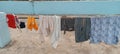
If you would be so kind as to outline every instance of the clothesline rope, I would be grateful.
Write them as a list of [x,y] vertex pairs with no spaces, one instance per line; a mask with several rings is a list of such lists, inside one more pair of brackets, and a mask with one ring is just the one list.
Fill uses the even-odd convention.
[[[90,18],[93,17],[102,17],[106,16],[104,17],[109,16],[120,16],[120,14],[111,15],[107,15],[97,14],[89,14],[77,15],[73,15],[67,14],[69,15],[56,15],[59,16],[66,16],[66,18],[69,17],[73,18],[80,17],[86,17],[84,18],[88,17]],[[36,18],[34,19],[39,19],[39,17],[40,15],[30,14],[16,14],[16,17],[17,15],[19,19],[27,19],[28,16],[32,16]],[[46,16],[52,16],[56,14],[45,14],[43,15],[42,13],[41,15]]]

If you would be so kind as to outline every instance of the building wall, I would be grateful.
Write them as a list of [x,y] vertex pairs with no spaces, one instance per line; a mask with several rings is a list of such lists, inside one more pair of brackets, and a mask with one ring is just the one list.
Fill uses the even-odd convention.
[[72,1],[70,2],[61,2],[63,1],[59,2],[61,1],[57,2],[51,1],[52,2],[46,1],[47,2],[43,1],[45,2],[34,1],[36,2],[22,1],[1,1],[0,4],[0,11],[3,12],[9,13],[20,14],[120,14],[120,1],[116,1],[102,2],[79,2],[81,1],[77,2]]

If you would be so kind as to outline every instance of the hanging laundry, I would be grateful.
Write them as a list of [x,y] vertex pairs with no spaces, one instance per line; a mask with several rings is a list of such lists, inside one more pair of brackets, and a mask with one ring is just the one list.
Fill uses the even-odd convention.
[[47,31],[48,27],[48,17],[46,16],[39,16],[39,31],[41,35],[46,36],[48,35],[48,29]]
[[53,33],[51,39],[51,41],[53,48],[57,48],[58,43],[60,39],[61,33],[61,18],[58,16],[54,16],[54,28]]
[[90,33],[91,23],[90,18],[76,18],[75,21],[75,38],[76,42],[80,42],[87,41],[90,37]]
[[61,18],[61,30],[64,30],[64,35],[66,32],[67,31],[73,31],[74,30],[75,18],[71,18],[65,17],[63,18]]
[[[60,24],[61,22],[60,22],[60,17],[57,16],[39,16],[39,22],[40,24],[39,24],[39,31],[40,33],[43,37],[44,38],[44,36],[48,36],[48,35],[51,35],[51,43],[53,47],[56,48],[60,37],[60,30],[61,30]],[[44,39],[43,40],[44,40]]]
[[17,16],[15,16],[15,20],[16,24],[18,24],[19,26],[20,23]]
[[39,30],[38,31],[41,35],[40,40],[41,38],[41,42],[44,42],[45,41],[44,37],[45,39],[45,36],[52,35],[54,27],[53,28],[54,20],[53,22],[54,18],[53,16],[44,16],[40,15],[39,18]]
[[28,16],[27,23],[27,28],[31,30],[32,30],[32,20],[30,16]]
[[29,16],[27,20],[27,28],[30,30],[35,29],[37,31],[38,30],[38,26],[36,21],[34,17]]
[[[17,16],[15,16],[15,20],[16,26],[19,30],[20,28],[20,23]],[[20,29],[20,31],[21,31],[21,30]]]
[[107,16],[109,17],[95,17],[91,18],[91,33],[90,42],[93,43],[98,43],[103,42],[110,45],[117,44],[118,42],[118,38],[120,35],[120,17],[116,16],[111,16],[113,17]]
[[15,18],[17,18],[12,14],[7,14],[6,16],[8,21],[7,22],[9,27],[14,28],[16,28]]
[[36,21],[34,17],[32,17],[32,24],[34,29],[37,30],[38,30],[38,26]]
[[25,28],[25,22],[20,22],[20,26],[19,24],[20,28]]

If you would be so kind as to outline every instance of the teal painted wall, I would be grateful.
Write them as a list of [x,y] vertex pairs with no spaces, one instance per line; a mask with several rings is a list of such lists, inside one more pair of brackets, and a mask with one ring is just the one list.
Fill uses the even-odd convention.
[[62,2],[64,1],[59,2],[61,1],[57,2],[53,1],[49,2],[46,1],[42,2],[34,1],[36,2],[22,1],[3,1],[1,2],[0,3],[0,11],[8,13],[21,14],[120,14],[120,1],[112,1],[96,2],[80,2],[82,1],[76,2],[72,2],[74,1],[68,2]]
[[32,8],[32,4],[31,3],[26,1],[22,2],[18,1],[12,2],[14,1],[1,1],[0,4],[0,11],[8,13],[22,14],[32,14],[33,13]]

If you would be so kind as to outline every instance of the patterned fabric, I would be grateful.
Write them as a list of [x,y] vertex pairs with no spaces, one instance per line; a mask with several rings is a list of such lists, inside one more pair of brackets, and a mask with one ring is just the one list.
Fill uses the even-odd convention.
[[106,44],[110,44],[110,45],[119,43],[118,42],[118,38],[120,35],[120,17],[116,16],[111,16],[113,17],[95,17],[91,18],[91,33],[90,42],[92,43],[96,43],[105,42]]
[[80,42],[87,41],[90,37],[90,29],[91,25],[90,18],[76,18],[75,21],[75,38],[76,42]]

